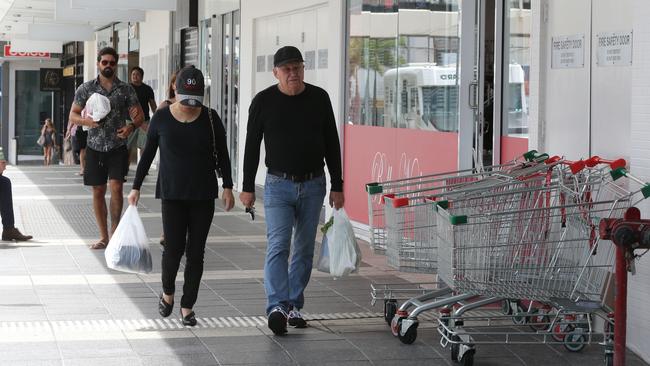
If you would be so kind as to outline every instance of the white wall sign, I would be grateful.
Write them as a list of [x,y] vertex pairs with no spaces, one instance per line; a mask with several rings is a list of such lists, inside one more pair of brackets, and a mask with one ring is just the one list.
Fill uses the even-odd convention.
[[555,69],[566,68],[580,68],[584,67],[584,34],[575,34],[577,35],[560,36],[552,37],[552,53],[551,51],[552,57],[551,68]]
[[597,57],[596,61],[598,66],[628,66],[632,65],[632,31],[628,32],[609,32],[599,33],[596,35],[597,41]]

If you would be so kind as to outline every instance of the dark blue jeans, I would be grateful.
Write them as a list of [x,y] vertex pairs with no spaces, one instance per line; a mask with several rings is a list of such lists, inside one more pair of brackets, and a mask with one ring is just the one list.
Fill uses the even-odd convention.
[[14,216],[13,207],[12,192],[11,183],[10,179],[0,174],[0,214],[2,221],[3,228],[14,228]]

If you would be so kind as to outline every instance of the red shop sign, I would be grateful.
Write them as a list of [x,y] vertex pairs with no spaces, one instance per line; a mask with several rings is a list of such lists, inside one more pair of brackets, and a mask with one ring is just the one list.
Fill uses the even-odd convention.
[[11,50],[11,45],[4,45],[4,56],[7,57],[16,57],[21,58],[19,57],[34,58],[50,58],[50,52],[15,52]]

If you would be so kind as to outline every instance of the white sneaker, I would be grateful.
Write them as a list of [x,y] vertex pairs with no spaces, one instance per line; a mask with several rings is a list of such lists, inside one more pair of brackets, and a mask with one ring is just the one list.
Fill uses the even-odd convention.
[[307,323],[303,318],[301,314],[298,310],[292,310],[289,312],[288,319],[288,324],[296,328],[303,328],[307,327]]

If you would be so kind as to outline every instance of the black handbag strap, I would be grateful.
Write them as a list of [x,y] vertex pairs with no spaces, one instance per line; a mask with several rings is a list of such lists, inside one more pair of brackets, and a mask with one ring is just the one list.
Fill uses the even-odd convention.
[[213,151],[213,155],[215,163],[215,169],[219,178],[221,178],[222,174],[221,170],[219,166],[219,162],[217,153],[216,142],[215,132],[213,124],[212,108],[207,107],[209,117],[210,125],[212,132]]

